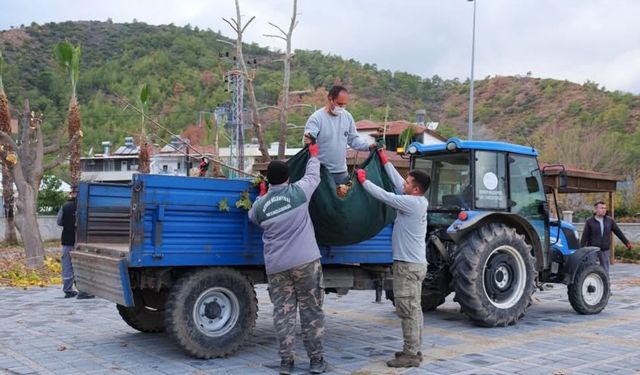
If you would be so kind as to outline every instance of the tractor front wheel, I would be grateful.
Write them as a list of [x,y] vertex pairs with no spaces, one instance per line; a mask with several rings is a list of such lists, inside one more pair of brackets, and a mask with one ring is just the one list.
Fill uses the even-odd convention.
[[576,312],[587,315],[600,313],[604,309],[608,302],[610,292],[609,283],[609,279],[603,268],[597,264],[591,264],[583,267],[579,270],[575,278],[575,283],[568,285],[568,297],[571,305]]

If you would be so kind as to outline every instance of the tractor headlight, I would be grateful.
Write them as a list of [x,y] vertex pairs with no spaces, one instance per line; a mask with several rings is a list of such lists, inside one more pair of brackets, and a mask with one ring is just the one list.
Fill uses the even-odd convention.
[[413,145],[408,147],[407,152],[409,154],[415,154],[417,151],[417,147]]
[[446,146],[446,148],[447,150],[452,152],[457,150],[457,146],[455,142],[448,142]]

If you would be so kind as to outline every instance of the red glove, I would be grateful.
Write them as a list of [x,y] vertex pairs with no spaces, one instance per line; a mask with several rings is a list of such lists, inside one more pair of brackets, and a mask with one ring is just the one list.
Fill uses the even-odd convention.
[[317,157],[318,155],[319,148],[317,143],[315,144],[310,144],[309,147],[309,152],[311,157]]
[[358,169],[356,172],[358,181],[363,185],[366,180],[366,171],[363,169]]
[[267,185],[265,181],[261,181],[259,185],[259,196],[263,196],[267,194]]
[[629,242],[626,246],[628,250],[632,250],[633,249],[633,245]]
[[388,160],[386,155],[384,151],[384,149],[377,149],[377,152],[380,158],[382,165],[384,165],[388,163]]

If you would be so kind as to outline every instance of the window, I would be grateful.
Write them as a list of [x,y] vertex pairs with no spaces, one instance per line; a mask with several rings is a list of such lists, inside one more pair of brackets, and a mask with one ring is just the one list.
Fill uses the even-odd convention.
[[538,167],[538,163],[534,157],[511,154],[509,157],[509,174],[510,196],[509,204],[511,212],[516,213],[526,218],[534,227],[539,236],[542,243],[545,244],[547,236],[545,224],[548,209],[546,204],[546,200],[541,173]]
[[469,186],[470,177],[469,166],[469,153],[464,153],[448,154],[431,156],[427,159],[416,159],[414,168],[421,170],[428,174],[431,178],[431,185],[426,194],[430,203],[430,209],[439,210],[454,210],[462,208],[470,208],[472,203],[471,196],[471,190]]
[[475,156],[475,183],[476,207],[479,209],[507,209],[506,181],[505,162],[505,154],[501,153],[482,151],[476,151]]

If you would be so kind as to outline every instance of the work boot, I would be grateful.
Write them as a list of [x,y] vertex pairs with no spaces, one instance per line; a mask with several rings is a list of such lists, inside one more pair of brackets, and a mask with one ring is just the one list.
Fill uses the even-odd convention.
[[96,297],[94,296],[82,291],[77,294],[77,299],[81,299],[79,300],[86,299],[91,299]]
[[72,298],[77,296],[78,294],[78,292],[74,291],[66,291],[68,292],[64,292],[64,298]]
[[[419,351],[418,350],[417,355],[421,363],[423,360],[423,355],[421,351]],[[402,351],[397,351],[399,352],[395,352],[395,357],[397,358],[405,353]]]
[[280,375],[288,375],[293,374],[294,366],[294,360],[289,358],[282,358],[281,361],[279,372]]
[[388,367],[420,367],[420,360],[418,355],[412,355],[403,353],[398,356],[386,362]]
[[327,365],[323,357],[318,357],[320,358],[311,358],[309,372],[312,374],[320,374],[325,372],[327,367]]

